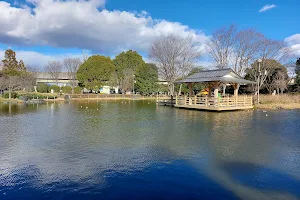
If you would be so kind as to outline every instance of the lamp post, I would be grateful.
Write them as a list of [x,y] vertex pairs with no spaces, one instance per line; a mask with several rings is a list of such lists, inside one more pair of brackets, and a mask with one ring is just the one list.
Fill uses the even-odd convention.
[[261,66],[262,60],[260,59],[257,60],[258,64],[258,72],[257,87],[257,104],[261,103],[260,102],[259,96],[260,84],[261,69]]

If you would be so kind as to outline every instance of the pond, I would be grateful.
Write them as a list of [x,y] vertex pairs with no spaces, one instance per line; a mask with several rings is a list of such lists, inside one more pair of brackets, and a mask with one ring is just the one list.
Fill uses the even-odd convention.
[[300,199],[300,111],[242,111],[221,113],[179,109],[169,107],[157,106],[154,101],[82,101],[67,103],[26,104],[18,105],[0,104],[0,199]]

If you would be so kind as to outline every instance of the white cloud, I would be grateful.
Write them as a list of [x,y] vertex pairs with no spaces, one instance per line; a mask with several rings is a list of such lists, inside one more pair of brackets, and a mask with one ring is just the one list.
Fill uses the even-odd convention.
[[290,45],[296,44],[300,44],[300,34],[295,34],[291,36],[290,36],[286,38],[285,37],[285,42],[289,44]]
[[290,56],[293,57],[300,57],[300,34],[295,34],[286,38],[285,39],[284,41],[289,45],[291,49]]
[[268,4],[264,6],[259,10],[260,14],[261,12],[265,12],[272,9],[276,8],[276,5],[274,4]]
[[[33,51],[24,51],[16,50],[16,56],[17,60],[21,60],[22,59],[26,65],[32,65],[37,67],[41,69],[43,69],[46,64],[50,61],[58,60],[59,61],[63,61],[63,59],[73,57],[71,58],[75,57],[79,58],[82,60],[83,57],[82,54],[44,54],[39,52]],[[0,49],[0,52],[1,58],[3,54],[4,56],[5,51],[4,49]]]
[[135,13],[115,10],[111,11],[104,9],[105,0],[89,0],[85,1],[77,0],[60,1],[52,0],[27,0],[34,5],[32,9],[28,6],[16,7],[4,1],[0,1],[0,8],[1,12],[0,19],[0,42],[9,45],[27,46],[36,45],[43,45],[55,47],[71,48],[88,49],[94,52],[100,53],[113,54],[118,53],[122,50],[132,49],[146,53],[154,37],[170,33],[182,36],[189,35],[202,44],[209,38],[201,31],[195,30],[179,23],[162,20],[153,19],[147,12]]

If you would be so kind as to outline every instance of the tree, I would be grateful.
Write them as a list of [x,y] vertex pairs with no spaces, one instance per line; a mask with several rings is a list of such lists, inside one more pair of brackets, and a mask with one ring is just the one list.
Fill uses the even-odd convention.
[[[286,85],[288,80],[287,70],[281,63],[273,59],[268,59],[263,62],[262,61],[260,68],[260,72],[259,71],[259,64],[256,60],[251,66],[251,68],[246,69],[246,74],[245,78],[249,80],[254,80],[252,81],[258,82],[258,78],[259,74],[260,74],[259,89],[265,89],[267,92],[272,93],[274,89],[278,89],[279,78],[281,78],[280,81],[281,88],[285,88],[283,86],[283,82],[286,82]],[[275,78],[276,76],[276,80],[275,82]]]
[[275,75],[273,79],[273,84],[275,89],[276,88],[278,95],[281,90],[281,94],[283,94],[284,90],[288,89],[287,88],[287,84],[288,80],[287,77],[287,73],[285,73],[282,71],[278,71]]
[[79,58],[65,58],[63,62],[64,66],[67,71],[68,77],[70,81],[71,85],[72,91],[75,89],[73,88],[77,86],[76,73],[78,70],[81,64],[82,64]]
[[298,58],[296,62],[295,72],[296,76],[295,82],[299,87],[300,85],[300,58]]
[[63,66],[61,62],[59,61],[53,61],[49,62],[45,67],[45,70],[50,76],[53,80],[55,80],[56,85],[58,85],[58,81],[61,71],[62,73]]
[[150,58],[156,63],[158,67],[159,73],[163,79],[164,79],[168,82],[168,86],[171,97],[172,98],[174,94],[174,84],[176,80],[183,77],[188,74],[188,73],[195,65],[199,59],[201,54],[197,45],[198,44],[194,42],[192,37],[181,37],[173,35],[169,35],[165,36],[161,36],[154,41],[150,50]]
[[[201,66],[196,66],[198,67],[193,67],[187,75],[188,76],[182,77],[185,78],[192,75],[200,72],[204,70],[205,68]],[[196,93],[205,88],[205,84],[203,83],[195,83],[192,88],[195,93]],[[180,86],[176,88],[179,92],[177,93],[181,94],[181,92],[187,93],[188,91],[189,93],[189,89],[188,84],[181,84]]]
[[21,59],[19,63],[16,59],[16,54],[13,50],[9,49],[5,51],[5,55],[3,61],[2,59],[3,67],[3,73],[2,71],[4,78],[3,83],[8,90],[9,92],[9,99],[11,99],[11,94],[13,90],[19,88],[21,84],[20,77],[26,75],[26,68],[23,61]]
[[287,49],[283,41],[272,40],[267,38],[262,34],[252,29],[238,30],[233,24],[231,26],[219,29],[214,32],[211,38],[207,44],[209,54],[213,60],[216,64],[218,68],[226,68],[232,66],[233,70],[237,72],[239,75],[243,76],[247,68],[251,67],[252,63],[259,59],[265,60],[270,59],[281,60],[287,53],[289,49]]
[[26,68],[24,63],[23,60],[20,60],[18,64],[18,67],[20,71],[26,71]]
[[224,27],[213,32],[211,39],[207,43],[208,51],[213,60],[216,64],[216,66],[220,69],[227,68],[229,65],[230,56],[232,55],[232,47],[234,46],[236,38],[237,29],[235,25],[232,25],[228,27]]
[[128,50],[130,51],[120,53],[114,60],[114,64],[116,68],[116,75],[115,73],[116,84],[122,89],[126,91],[128,90],[132,90],[134,76],[136,69],[145,65],[145,63],[143,60],[141,55],[139,55],[136,51]]
[[47,84],[43,83],[38,83],[37,86],[37,92],[42,93],[48,93],[49,91],[49,86]]
[[79,82],[88,89],[91,90],[97,90],[107,82],[110,80],[112,74],[115,70],[115,67],[111,59],[108,57],[103,56],[99,55],[94,55],[90,57],[79,67],[79,68],[76,74],[76,76]]
[[157,85],[158,83],[158,71],[156,65],[154,64],[146,63],[148,64],[141,65],[136,69],[135,78],[136,81],[135,86],[136,90],[142,94],[143,95],[148,95],[152,93],[157,91],[158,87]]
[[234,71],[238,73],[239,75],[243,75],[245,70],[245,69],[249,68],[250,64],[254,62],[257,57],[257,52],[259,52],[259,49],[262,41],[265,39],[263,35],[256,31],[252,29],[245,29],[247,30],[242,30],[236,33],[235,38],[235,43],[233,44],[232,51],[233,53],[230,58],[230,62],[233,67]]

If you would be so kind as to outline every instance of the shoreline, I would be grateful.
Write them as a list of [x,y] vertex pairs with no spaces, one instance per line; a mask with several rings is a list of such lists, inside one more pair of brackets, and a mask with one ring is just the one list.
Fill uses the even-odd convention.
[[287,104],[281,103],[268,103],[270,104],[266,104],[254,105],[254,109],[258,109],[259,110],[263,109],[270,110],[296,110],[300,109],[300,104],[298,103],[291,103]]
[[[165,97],[158,97],[160,98],[154,97],[140,97],[136,98],[128,97],[104,97],[102,98],[74,98],[69,100],[70,102],[75,101],[73,102],[88,101],[109,101],[116,100],[114,101],[121,100],[137,101],[142,100],[160,100],[169,99]],[[300,103],[287,103],[289,104],[283,103],[263,103],[259,105],[254,105],[254,109],[257,110],[263,110],[261,109],[270,110],[296,110],[300,109]],[[27,102],[22,100],[17,99],[13,99],[9,100],[8,99],[0,98],[0,103],[12,103],[16,104],[33,103],[54,102],[59,102],[68,101],[63,98],[49,99],[43,99],[42,98],[42,102],[37,102],[41,100],[41,99],[35,99],[31,101]]]
[[121,98],[117,97],[118,98],[112,97],[105,97],[103,98],[75,98],[68,100],[63,99],[65,98],[47,99],[33,99],[29,101],[25,101],[17,99],[11,99],[11,100],[0,98],[0,103],[31,103],[36,101],[36,103],[40,103],[37,101],[48,102],[54,102],[71,101],[99,101],[116,100],[130,100],[134,101],[143,100],[163,100],[168,98],[147,97],[138,98],[124,97]]

